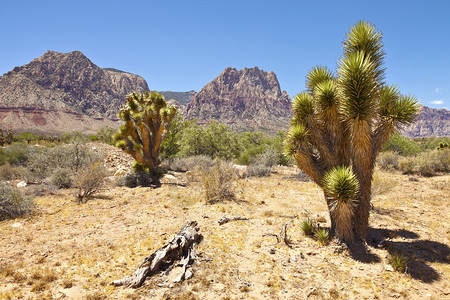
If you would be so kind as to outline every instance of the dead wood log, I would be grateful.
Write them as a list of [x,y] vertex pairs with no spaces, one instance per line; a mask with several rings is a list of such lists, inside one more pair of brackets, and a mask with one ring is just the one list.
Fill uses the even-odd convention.
[[[200,242],[203,238],[201,234],[199,234],[196,221],[191,221],[187,220],[180,230],[171,241],[166,244],[144,259],[135,272],[131,275],[122,279],[111,282],[111,285],[116,286],[125,286],[133,288],[138,288],[143,284],[146,278],[155,274],[163,267],[173,268],[174,265],[181,265],[182,269],[181,274],[174,279],[173,282],[179,282],[192,276],[192,272],[187,269],[196,257],[194,246]],[[178,260],[179,264],[175,264]]]
[[225,216],[224,216],[218,221],[219,225],[221,225],[227,223],[230,221],[243,220],[249,220],[249,218],[241,217],[240,216],[229,218]]

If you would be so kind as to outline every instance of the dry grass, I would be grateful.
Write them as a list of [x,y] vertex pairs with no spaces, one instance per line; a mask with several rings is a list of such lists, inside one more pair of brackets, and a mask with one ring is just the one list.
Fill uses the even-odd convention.
[[[449,224],[441,222],[448,216],[448,204],[442,196],[450,193],[450,176],[423,178],[418,182],[410,182],[407,175],[380,173],[382,177],[391,180],[393,188],[385,190],[377,199],[369,221],[377,236],[389,239],[389,247],[379,248],[369,240],[368,252],[376,259],[366,261],[347,250],[342,250],[332,241],[325,247],[302,234],[301,222],[306,216],[327,215],[327,209],[321,189],[311,182],[303,182],[288,176],[287,169],[279,168],[270,177],[239,179],[239,201],[219,202],[205,206],[200,183],[184,187],[165,185],[157,189],[141,187],[136,188],[112,187],[100,192],[99,196],[83,205],[73,202],[72,191],[63,191],[35,199],[43,213],[28,219],[7,220],[0,223],[1,240],[0,255],[0,299],[34,298],[43,300],[50,293],[57,296],[59,290],[69,290],[80,299],[188,299],[303,299],[388,299],[392,298],[423,299],[430,293],[437,299],[445,299],[449,287],[450,264],[439,255],[449,244]],[[144,258],[167,242],[179,229],[186,219],[197,220],[204,238],[196,251],[202,256],[198,264],[193,264],[194,278],[172,288],[158,287],[160,276],[150,277],[140,290],[132,290],[111,287],[108,283],[133,272]],[[395,250],[415,259],[406,273],[388,271],[389,257]],[[292,248],[268,234],[280,235],[280,230],[289,222],[288,235]],[[220,226],[217,221],[224,215],[250,217],[249,221],[233,221]],[[320,226],[330,227],[328,221]],[[20,223],[21,227],[12,227],[16,223]],[[300,216],[292,219],[285,216]],[[295,175],[295,169],[288,171]]]

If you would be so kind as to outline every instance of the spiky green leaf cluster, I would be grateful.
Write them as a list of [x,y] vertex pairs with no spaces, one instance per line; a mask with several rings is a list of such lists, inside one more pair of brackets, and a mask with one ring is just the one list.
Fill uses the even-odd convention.
[[346,203],[355,200],[357,194],[359,189],[359,184],[358,180],[350,167],[340,166],[333,169],[326,173],[323,179],[323,187],[327,194],[331,196],[336,200],[342,203]]

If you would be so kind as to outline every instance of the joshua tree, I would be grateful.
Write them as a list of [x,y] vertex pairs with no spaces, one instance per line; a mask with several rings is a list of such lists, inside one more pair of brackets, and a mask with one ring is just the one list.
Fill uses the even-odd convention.
[[114,136],[116,146],[132,156],[135,160],[134,166],[137,171],[147,171],[156,176],[159,164],[159,149],[161,144],[167,136],[169,132],[170,126],[177,113],[177,108],[174,106],[168,106],[163,96],[156,92],[147,92],[141,95],[134,93],[127,96],[127,104],[120,109],[118,116],[125,122]]
[[341,240],[350,241],[355,237],[365,239],[367,233],[371,194],[371,183],[375,160],[382,146],[387,140],[401,125],[411,123],[418,113],[417,100],[412,96],[403,96],[396,87],[384,84],[384,71],[383,61],[384,55],[381,32],[368,22],[360,21],[349,30],[343,43],[343,55],[339,62],[336,74],[321,66],[315,67],[308,73],[306,83],[307,90],[295,96],[292,106],[294,114],[285,141],[285,153],[294,156],[300,169],[304,171],[323,189],[330,213],[331,229]]

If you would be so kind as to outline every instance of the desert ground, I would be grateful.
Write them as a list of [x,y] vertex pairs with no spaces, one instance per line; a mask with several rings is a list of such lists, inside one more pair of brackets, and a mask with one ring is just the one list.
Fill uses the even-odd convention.
[[[187,181],[185,173],[170,173],[159,188],[143,187],[131,188],[115,186],[111,181],[84,205],[74,202],[73,190],[58,190],[35,199],[39,212],[33,216],[0,222],[0,299],[450,299],[450,207],[450,174],[429,178],[377,171],[374,182],[374,193],[367,244],[347,247],[332,240],[326,246],[301,232],[300,223],[306,218],[312,218],[322,227],[329,227],[329,217],[321,189],[313,183],[299,179],[296,167],[274,167],[269,177],[239,179],[236,184],[236,199],[207,205],[200,183],[193,180]],[[193,278],[167,287],[165,275],[157,274],[148,278],[142,287],[137,289],[110,286],[110,282],[132,274],[144,258],[162,246],[174,236],[187,219],[198,222],[203,239],[196,249],[199,258],[192,264]],[[408,259],[406,272],[395,271],[389,261],[393,253],[401,253]],[[217,221],[224,216],[249,218],[220,225]]]

